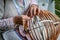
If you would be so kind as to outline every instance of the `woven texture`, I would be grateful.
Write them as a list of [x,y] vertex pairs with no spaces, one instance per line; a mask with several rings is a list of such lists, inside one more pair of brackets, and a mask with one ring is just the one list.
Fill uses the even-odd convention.
[[[32,40],[57,40],[58,36],[60,32],[59,33],[60,26],[59,28],[60,24],[59,26],[60,22],[60,19],[54,14],[53,14],[46,10],[40,10],[40,12],[36,11],[37,14],[31,18],[31,20],[27,22],[26,23],[25,21],[23,26],[26,28],[24,29],[29,31],[29,35],[31,36]],[[29,17],[31,13],[35,13],[33,12],[34,11],[30,12],[30,8],[26,13]]]

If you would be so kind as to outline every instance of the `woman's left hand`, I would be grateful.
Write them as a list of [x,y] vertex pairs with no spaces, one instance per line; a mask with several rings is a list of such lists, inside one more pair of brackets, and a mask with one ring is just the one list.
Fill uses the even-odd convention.
[[27,15],[30,17],[32,17],[38,14],[40,11],[39,7],[36,5],[34,4],[28,7],[30,8],[27,10]]

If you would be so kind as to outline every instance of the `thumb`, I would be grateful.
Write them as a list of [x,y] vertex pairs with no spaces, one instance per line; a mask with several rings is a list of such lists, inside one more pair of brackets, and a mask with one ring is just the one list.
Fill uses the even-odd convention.
[[30,19],[31,18],[26,15],[22,15],[22,19],[27,21],[30,20]]

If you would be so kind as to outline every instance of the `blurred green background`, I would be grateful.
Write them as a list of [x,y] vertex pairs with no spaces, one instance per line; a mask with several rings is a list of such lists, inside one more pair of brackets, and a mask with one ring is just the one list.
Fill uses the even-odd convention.
[[60,18],[60,0],[55,0],[55,12]]

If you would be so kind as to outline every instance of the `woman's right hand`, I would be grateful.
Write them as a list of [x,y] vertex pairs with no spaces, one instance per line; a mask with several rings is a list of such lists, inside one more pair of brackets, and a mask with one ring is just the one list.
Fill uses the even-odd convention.
[[22,15],[20,16],[15,16],[13,19],[14,24],[16,24],[23,25],[23,21],[27,21],[31,18],[26,15]]

